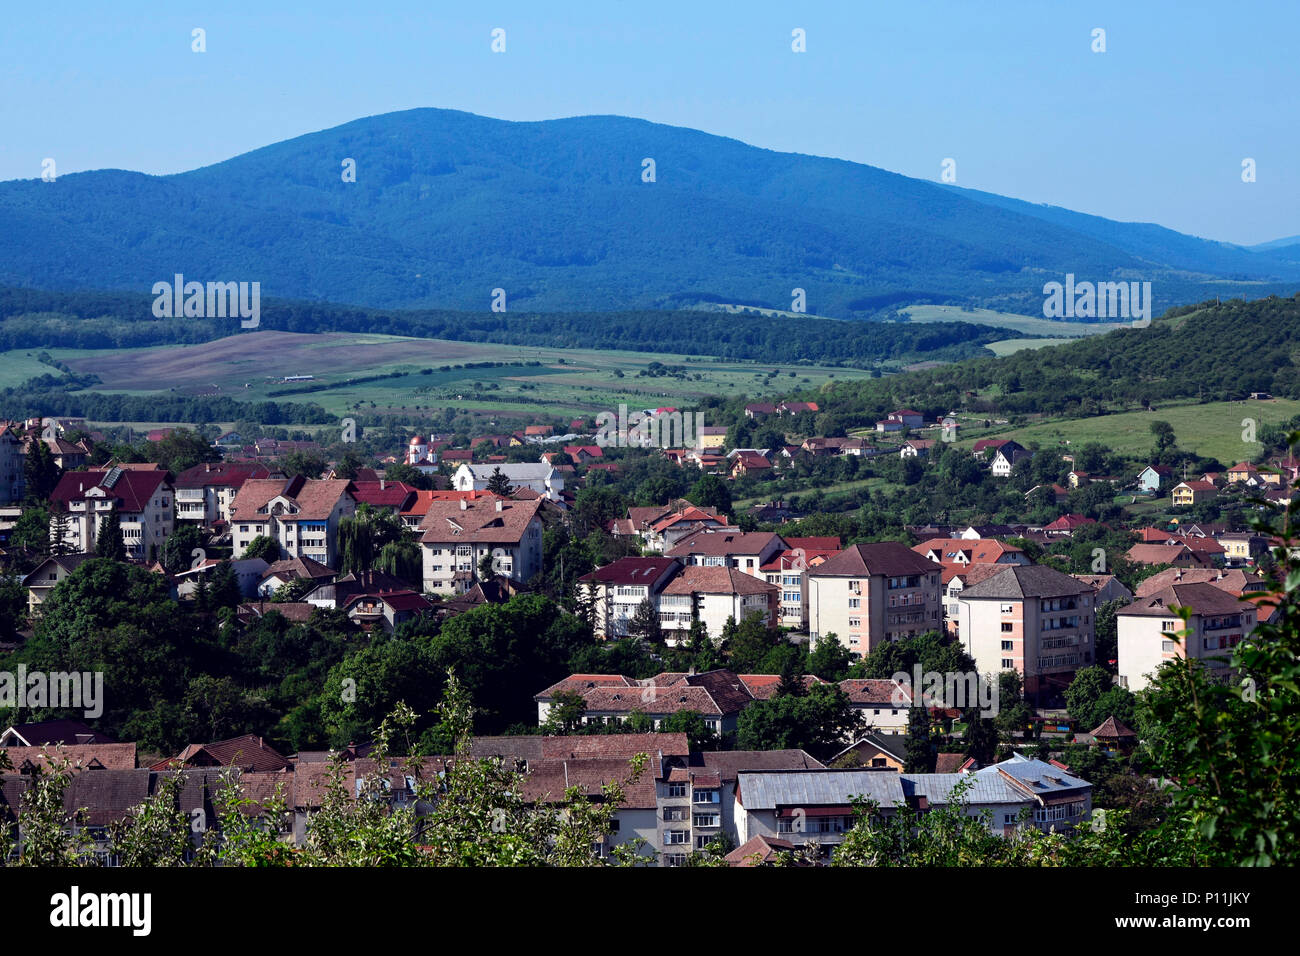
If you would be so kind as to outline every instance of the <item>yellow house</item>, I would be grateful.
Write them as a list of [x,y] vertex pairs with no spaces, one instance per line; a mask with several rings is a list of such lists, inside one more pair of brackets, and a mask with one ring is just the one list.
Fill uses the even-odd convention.
[[1217,496],[1219,490],[1209,481],[1191,481],[1181,483],[1172,490],[1172,505],[1177,506],[1190,506],[1211,500]]
[[700,429],[700,448],[704,450],[724,448],[725,444],[727,428],[720,426],[707,426]]

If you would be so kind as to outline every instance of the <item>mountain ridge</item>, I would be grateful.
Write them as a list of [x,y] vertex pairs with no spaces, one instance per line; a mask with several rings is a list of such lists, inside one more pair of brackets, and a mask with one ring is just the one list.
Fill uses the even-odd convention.
[[[929,301],[977,305],[1031,314],[1042,307],[1042,285],[1069,272],[1095,280],[1151,279],[1157,310],[1214,295],[1283,292],[1300,280],[1300,263],[1289,257],[1185,236],[1162,227],[1127,224],[916,179],[850,161],[771,150],[688,128],[609,114],[515,123],[452,110],[422,108],[368,117],[270,144],[198,169],[161,176],[106,170],[65,175],[52,184],[35,181],[0,182],[0,283],[30,287],[146,290],[177,272],[200,279],[261,281],[264,295],[390,308],[487,309],[494,288],[505,289],[507,309],[608,311],[623,308],[669,309],[696,302],[745,302],[789,310],[794,288],[806,289],[808,311],[843,318],[878,318],[898,305]],[[342,163],[356,160],[356,183],[342,181]],[[642,182],[644,159],[654,159],[655,182]]]

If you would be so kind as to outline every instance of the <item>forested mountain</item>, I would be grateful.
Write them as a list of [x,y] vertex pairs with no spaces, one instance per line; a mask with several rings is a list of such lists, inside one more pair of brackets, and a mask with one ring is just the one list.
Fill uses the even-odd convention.
[[[1032,313],[1041,310],[1043,283],[1073,273],[1086,280],[1151,280],[1157,310],[1215,295],[1266,295],[1300,279],[1296,258],[1210,243],[1147,226],[1121,224],[960,191],[847,161],[775,152],[705,133],[616,116],[592,116],[540,122],[506,122],[454,111],[419,109],[371,117],[268,146],[209,167],[160,178],[116,169],[0,184],[0,283],[55,289],[117,289],[143,292],[178,273],[197,281],[259,281],[264,296],[373,306],[481,310],[500,287],[510,310],[589,311],[678,308],[720,302],[789,309],[794,288],[807,290],[807,311],[841,318],[870,318],[895,305],[919,302],[969,303]],[[343,181],[347,160],[355,161],[355,182]],[[655,181],[642,181],[652,159]]]

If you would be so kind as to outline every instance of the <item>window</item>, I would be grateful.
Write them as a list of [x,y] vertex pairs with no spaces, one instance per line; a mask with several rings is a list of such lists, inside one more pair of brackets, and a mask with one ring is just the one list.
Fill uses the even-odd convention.
[[694,803],[699,804],[715,804],[720,802],[720,798],[719,791],[715,789],[709,789],[705,790],[695,790],[693,797]]
[[689,831],[683,830],[669,830],[665,832],[665,845],[684,845],[689,843],[690,837]]
[[686,784],[682,782],[676,782],[674,783],[668,783],[667,797],[686,797]]
[[849,608],[854,609],[860,608],[860,598],[850,598],[849,601]]
[[1001,614],[1010,614],[1014,613],[1014,604],[1004,603],[1001,606]]
[[1001,622],[1001,632],[1005,633],[1009,633],[1013,631],[1013,626],[1012,622]]
[[1005,670],[1014,670],[1014,660],[1007,658],[1002,658],[1002,668]]
[[705,814],[695,814],[693,822],[693,826],[699,828],[706,828],[717,827],[719,824],[719,814],[715,813],[709,813]]
[[1001,642],[1001,649],[1004,651],[1009,651],[1013,650],[1014,642],[1009,640],[1005,640]]

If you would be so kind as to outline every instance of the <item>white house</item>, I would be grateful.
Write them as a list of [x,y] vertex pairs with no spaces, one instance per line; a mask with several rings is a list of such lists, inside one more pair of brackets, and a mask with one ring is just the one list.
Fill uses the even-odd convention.
[[563,476],[547,463],[520,463],[516,464],[462,464],[453,475],[453,489],[461,492],[486,490],[495,472],[499,471],[514,489],[527,488],[554,501],[559,500],[564,487]]

